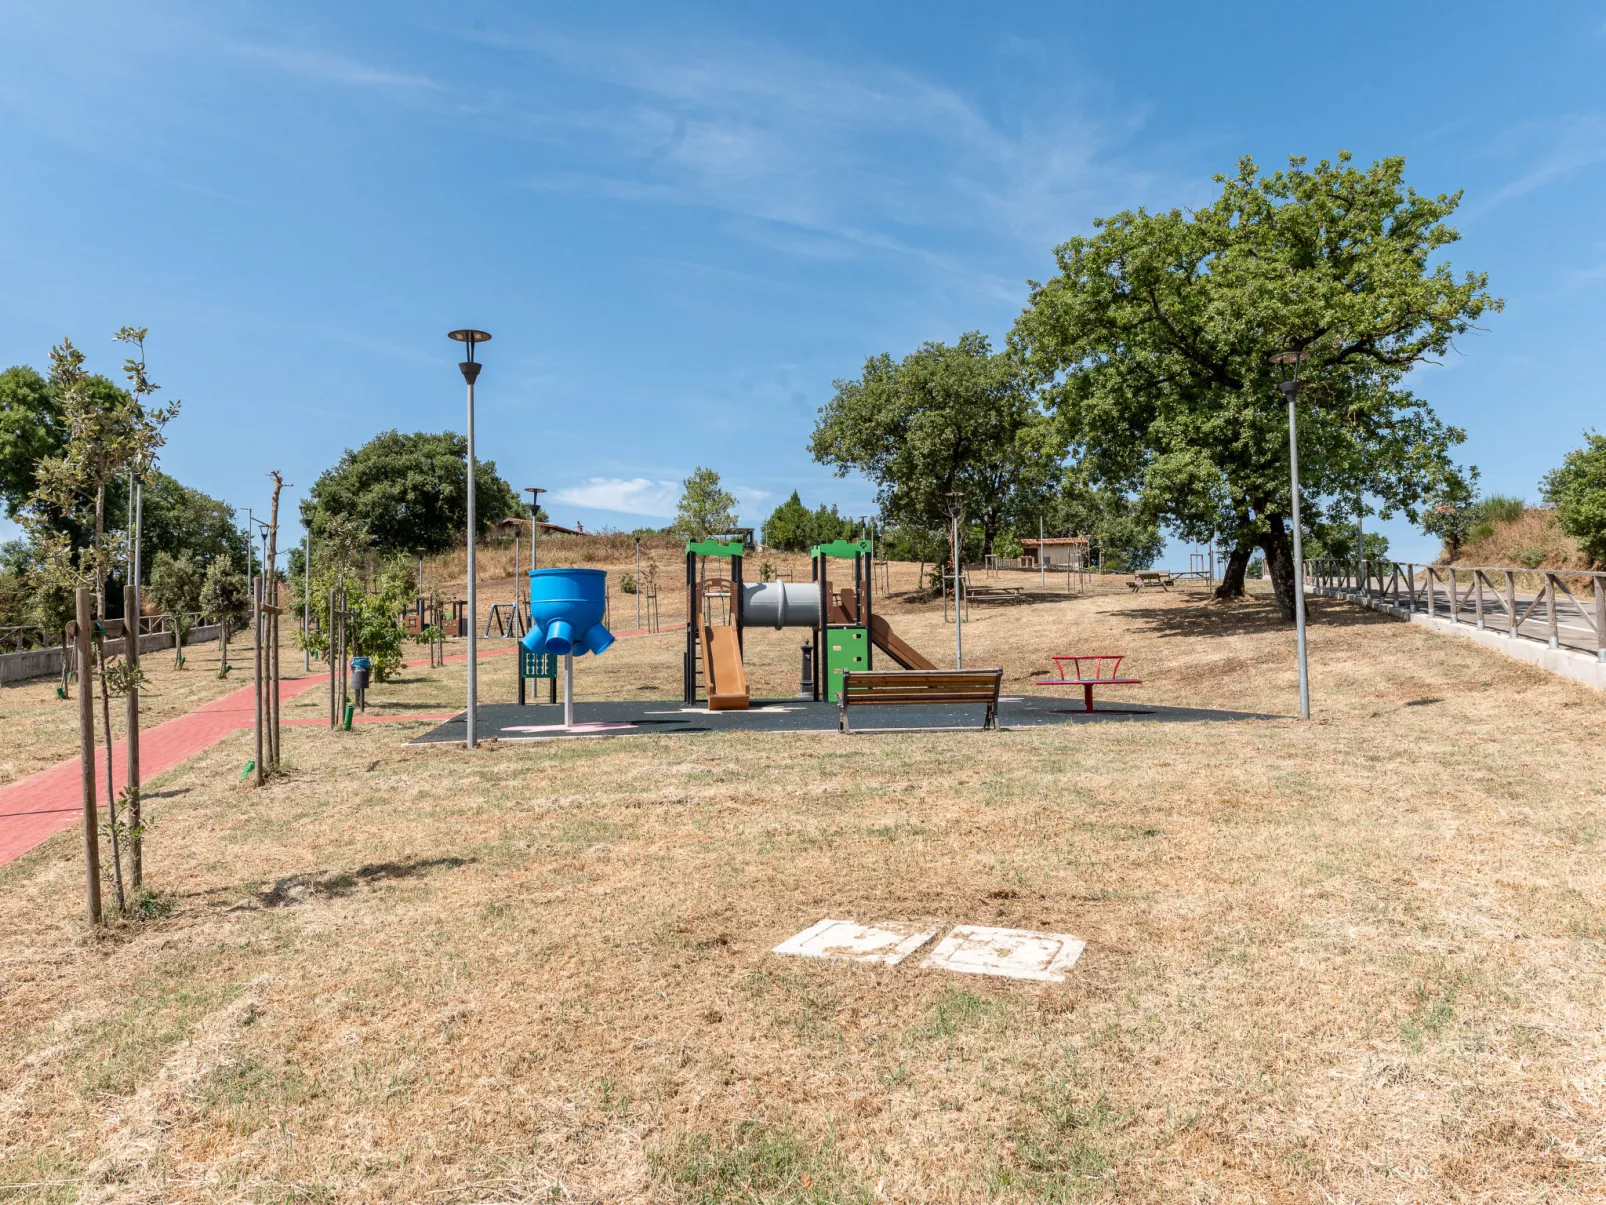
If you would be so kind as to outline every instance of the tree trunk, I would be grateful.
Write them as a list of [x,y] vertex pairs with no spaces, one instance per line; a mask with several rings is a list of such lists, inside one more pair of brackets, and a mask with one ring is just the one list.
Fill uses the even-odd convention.
[[1219,600],[1242,598],[1245,592],[1245,574],[1254,547],[1253,543],[1241,542],[1228,554],[1223,567],[1221,584],[1216,588],[1214,597]]
[[1286,530],[1283,516],[1269,512],[1265,517],[1270,529],[1258,537],[1258,544],[1265,553],[1267,572],[1272,581],[1276,603],[1280,614],[1284,620],[1292,622],[1295,618],[1295,589],[1293,556],[1291,534]]

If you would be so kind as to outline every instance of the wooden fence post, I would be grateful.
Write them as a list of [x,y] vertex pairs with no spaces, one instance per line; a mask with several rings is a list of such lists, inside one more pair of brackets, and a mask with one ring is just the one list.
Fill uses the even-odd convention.
[[1474,569],[1475,610],[1476,618],[1476,625],[1479,630],[1484,630],[1485,626],[1484,601],[1483,591],[1484,581],[1484,575],[1482,569]]
[[1597,653],[1597,659],[1602,662],[1606,662],[1606,586],[1600,574],[1594,574],[1592,578],[1593,584]]
[[92,626],[91,591],[85,586],[76,590],[76,645],[79,695],[80,748],[87,915],[91,925],[100,923],[102,916],[100,873],[98,849],[98,816],[96,774],[94,764],[95,750],[93,693],[89,685],[92,679]]
[[1504,571],[1506,586],[1506,599],[1508,611],[1509,637],[1513,639],[1518,638],[1520,625],[1516,608],[1515,573],[1509,569]]
[[1557,608],[1557,598],[1556,575],[1547,571],[1544,576],[1544,585],[1548,614],[1548,643],[1550,648],[1554,649],[1559,647],[1559,630]]

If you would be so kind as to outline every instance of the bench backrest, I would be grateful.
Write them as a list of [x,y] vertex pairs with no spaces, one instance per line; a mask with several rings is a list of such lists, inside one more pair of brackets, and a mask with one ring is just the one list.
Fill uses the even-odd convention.
[[[1060,679],[1070,681],[1094,681],[1113,680],[1119,676],[1119,667],[1125,655],[1057,655],[1051,657]],[[1066,672],[1067,662],[1073,666],[1074,672]]]
[[842,674],[841,697],[844,705],[871,703],[997,703],[1002,673],[1001,667],[980,670],[907,671],[903,672],[871,671],[847,671]]

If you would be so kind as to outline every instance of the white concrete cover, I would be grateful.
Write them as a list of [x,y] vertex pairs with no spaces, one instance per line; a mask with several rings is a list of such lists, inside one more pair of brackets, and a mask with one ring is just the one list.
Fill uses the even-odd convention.
[[826,918],[788,939],[772,949],[774,954],[841,960],[888,965],[895,965],[931,941],[936,935],[936,930],[917,930],[913,924],[890,922],[874,926],[860,925],[852,921]]
[[1085,947],[1085,943],[1071,935],[969,925],[955,926],[921,965],[956,972],[1059,983],[1064,981],[1063,973],[1074,964]]

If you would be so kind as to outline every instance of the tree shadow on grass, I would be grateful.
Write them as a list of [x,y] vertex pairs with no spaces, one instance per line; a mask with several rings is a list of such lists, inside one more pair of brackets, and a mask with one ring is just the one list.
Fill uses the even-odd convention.
[[[1293,632],[1294,623],[1282,619],[1270,599],[1247,599],[1230,602],[1200,601],[1169,608],[1135,608],[1122,613],[1147,625],[1148,632],[1162,638],[1228,636],[1286,632]],[[1400,620],[1355,604],[1307,596],[1307,626],[1311,628],[1338,628],[1397,624]]]
[[312,872],[285,876],[233,907],[229,911],[275,908],[305,904],[317,898],[332,899],[347,896],[363,884],[414,878],[439,869],[452,869],[474,862],[473,858],[448,856],[404,862],[370,863],[349,872]]

